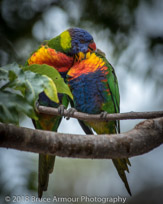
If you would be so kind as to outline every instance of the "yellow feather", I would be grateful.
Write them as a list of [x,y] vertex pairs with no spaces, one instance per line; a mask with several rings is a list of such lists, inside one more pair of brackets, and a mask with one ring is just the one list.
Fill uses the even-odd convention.
[[68,31],[63,31],[65,32],[61,33],[60,38],[61,36],[61,40],[60,40],[62,48],[65,50],[71,48],[71,37]]

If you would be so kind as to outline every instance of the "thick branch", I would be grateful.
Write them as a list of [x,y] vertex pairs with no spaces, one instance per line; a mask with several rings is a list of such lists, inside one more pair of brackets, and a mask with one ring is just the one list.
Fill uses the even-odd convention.
[[163,143],[163,117],[161,118],[147,120],[138,124],[135,128],[128,132],[115,135],[80,135],[64,134],[52,132],[38,130],[34,130],[0,123],[0,147],[13,148],[19,150],[28,151],[38,153],[43,153],[65,157],[90,158],[119,158],[130,157],[143,154],[157,147]]
[[[155,111],[151,112],[133,112],[121,113],[111,114],[107,114],[107,116],[105,120],[108,120],[106,121],[113,120],[119,120],[136,119],[149,119],[154,118],[163,117],[163,111]],[[87,121],[92,120],[100,121],[103,120],[100,116],[100,114],[88,114],[75,111],[77,112],[74,112],[73,116],[70,117],[75,118],[77,118],[78,119]],[[41,106],[39,106],[37,110],[38,110],[39,113],[42,113],[52,115],[60,115],[60,112],[59,114],[58,109],[49,107]],[[67,117],[68,115],[68,111],[66,110],[64,110],[64,112],[63,116]]]

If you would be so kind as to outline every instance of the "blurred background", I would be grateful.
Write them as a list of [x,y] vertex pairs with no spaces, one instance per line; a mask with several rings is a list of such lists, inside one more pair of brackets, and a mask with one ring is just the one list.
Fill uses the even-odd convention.
[[[163,84],[163,0],[100,0],[45,0],[0,0],[0,65],[4,65],[16,61],[21,64],[24,64],[31,52],[38,48],[42,41],[53,37],[70,27],[80,27],[89,31],[93,36],[97,46],[106,53],[107,58],[114,67],[119,81],[120,92],[121,96],[121,112],[136,111],[152,111],[163,110],[163,94],[162,90]],[[81,195],[105,197],[122,196],[127,198],[126,203],[131,204],[143,203],[144,204],[162,204],[163,198],[163,163],[162,159],[163,151],[163,145],[146,154],[129,159],[132,164],[128,175],[128,179],[133,196],[129,196],[125,188],[113,166],[111,160],[92,160],[61,158],[57,157],[54,173],[50,177],[50,182],[48,190],[44,195],[46,197],[54,195],[62,197],[66,196],[75,197],[80,197]],[[0,149],[0,203],[5,203],[4,198],[7,195],[33,195],[37,196],[37,177],[38,155],[36,154],[5,149]],[[59,130],[61,132],[84,134],[75,119],[70,119],[69,121],[63,120]],[[140,120],[129,120],[125,121],[121,121],[121,131],[124,132],[133,128]],[[21,126],[33,128],[32,122],[28,118],[21,120]],[[17,203],[28,203],[21,200]]]

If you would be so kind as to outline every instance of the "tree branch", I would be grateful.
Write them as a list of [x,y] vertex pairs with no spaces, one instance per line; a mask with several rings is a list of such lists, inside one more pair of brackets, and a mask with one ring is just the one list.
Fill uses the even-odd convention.
[[142,122],[135,126],[135,128],[128,132],[115,135],[86,135],[68,134],[64,134],[46,131],[38,130],[34,130],[17,126],[0,123],[0,147],[13,148],[19,150],[55,155],[63,157],[89,158],[122,158],[131,157],[143,154],[150,151],[163,143],[163,116],[162,118],[152,119]]
[[[136,119],[149,119],[154,118],[163,117],[163,111],[144,112],[129,112],[125,113],[107,114],[107,115],[106,119],[102,119],[100,116],[100,114],[88,114],[76,111],[71,117],[86,121],[93,120],[99,121],[106,120],[104,121],[115,120],[119,120]],[[38,110],[39,113],[47,114],[52,115],[60,115],[57,108],[54,108],[42,106],[38,106],[37,110]],[[64,112],[63,116],[68,117],[68,110],[64,110]]]

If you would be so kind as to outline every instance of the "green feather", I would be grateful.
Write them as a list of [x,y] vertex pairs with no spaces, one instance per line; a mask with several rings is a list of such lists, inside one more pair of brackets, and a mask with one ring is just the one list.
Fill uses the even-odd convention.
[[[55,156],[40,154],[39,155],[39,160],[38,173],[39,171],[38,178],[38,194],[39,198],[41,198],[44,190],[45,191],[46,191],[48,186],[49,178],[49,174],[51,174],[53,172],[55,160]],[[53,131],[57,132],[57,130],[59,126],[62,119],[62,117],[58,116],[53,116],[42,114],[37,113],[38,118],[40,118],[36,121],[33,121],[35,126],[35,128],[40,129],[46,130]],[[67,109],[68,103],[68,98],[65,94],[62,99],[62,103]],[[58,106],[59,108],[59,103]]]
[[68,53],[70,51],[71,47],[71,37],[69,31],[65,31],[63,32],[58,36],[48,41],[47,45],[51,48],[64,53]]
[[124,183],[127,190],[130,195],[132,195],[130,189],[127,179],[125,172],[126,170],[129,174],[129,170],[127,165],[129,161],[128,159],[112,159],[114,165],[117,170],[118,173],[120,177]]
[[[102,110],[107,112],[110,113],[119,113],[120,111],[120,96],[119,91],[118,82],[114,69],[110,63],[109,63],[105,57],[104,53],[100,52],[102,51],[97,50],[97,55],[101,58],[102,58],[105,63],[105,67],[106,65],[108,68],[108,73],[106,76],[107,80],[106,84],[109,88],[110,92],[110,95],[106,97],[108,97],[107,103],[106,103],[102,106]],[[129,159],[125,158],[124,159],[120,159],[116,158],[118,159],[112,159],[114,165],[127,190],[130,195],[131,195],[131,193],[126,176],[125,171],[129,172],[128,165],[131,165]],[[120,125],[119,121],[108,121],[110,122],[105,122],[103,130],[102,129],[103,133],[101,133],[101,129],[99,134],[103,134],[107,133],[111,134],[120,133]],[[95,132],[99,133],[97,128]]]
[[49,174],[53,172],[54,164],[55,160],[55,156],[54,156],[39,154],[39,174],[38,181],[39,179],[38,192],[38,197],[41,198],[44,190],[45,191],[46,191],[48,186],[49,178]]
[[48,41],[47,45],[51,48],[57,50],[55,51],[59,51],[64,52],[63,47],[62,49],[61,42],[60,43],[61,39],[60,35],[56,37],[51,39],[51,40]]
[[[38,178],[38,195],[41,199],[44,190],[45,191],[46,191],[48,186],[49,178],[49,174],[52,173],[54,166],[55,160],[55,156],[39,154],[39,165],[38,169],[39,173]],[[39,48],[32,53],[31,53],[30,57],[39,49],[40,49],[42,45],[47,46],[60,52],[66,53],[69,51],[71,44],[71,39],[68,37],[69,33],[67,32],[63,32],[58,36],[50,40],[47,40],[43,42]],[[62,117],[58,116],[53,116],[42,114],[37,113],[38,119],[39,120],[33,121],[36,129],[39,129],[53,131],[57,132],[57,130],[60,124]],[[70,94],[68,94],[67,89],[69,87],[64,86],[63,82],[62,84],[63,79],[61,79],[57,76],[56,86],[58,82],[58,92],[59,90],[63,93],[65,93],[60,104],[56,104],[56,108],[58,108],[61,104],[65,106],[67,109],[68,103],[68,98],[66,94],[72,96],[69,91]],[[47,107],[47,103],[46,105],[43,100],[41,104],[42,105]],[[46,69],[48,65],[42,65],[43,68]],[[28,61],[27,60],[26,65],[28,65]]]

